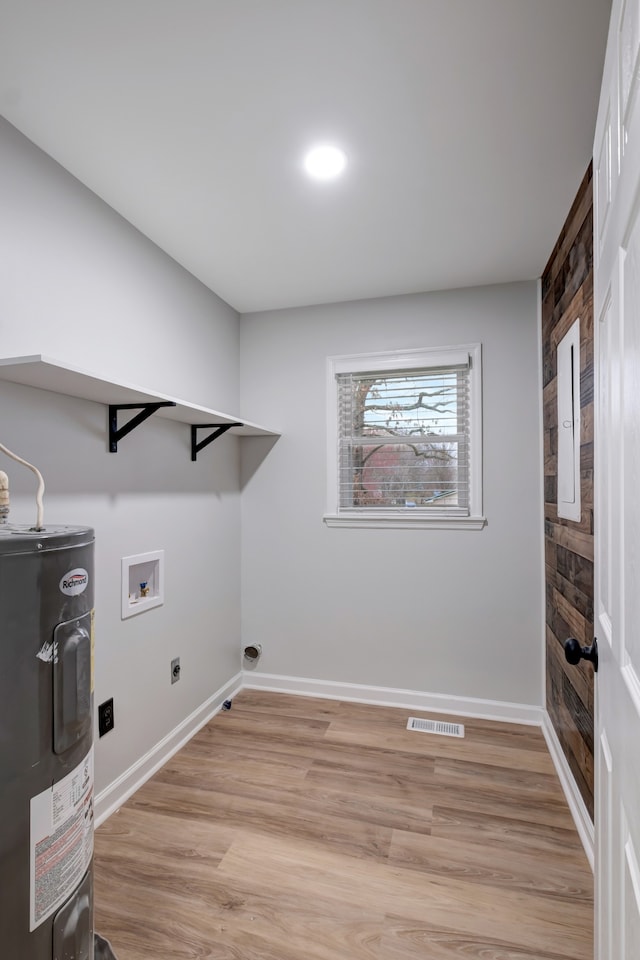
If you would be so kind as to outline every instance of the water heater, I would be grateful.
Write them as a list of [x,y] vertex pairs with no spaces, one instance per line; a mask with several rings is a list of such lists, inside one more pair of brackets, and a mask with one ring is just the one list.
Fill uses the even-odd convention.
[[0,676],[0,956],[20,960],[94,960],[92,865],[93,849],[93,531],[85,527],[50,526],[43,530],[0,525],[0,634],[2,657]]

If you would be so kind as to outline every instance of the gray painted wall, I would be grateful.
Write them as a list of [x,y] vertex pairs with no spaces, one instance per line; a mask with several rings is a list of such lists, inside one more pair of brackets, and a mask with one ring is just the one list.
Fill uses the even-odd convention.
[[[106,407],[0,381],[0,441],[42,468],[46,480],[45,521],[93,525],[96,530],[96,703],[114,696],[116,728],[96,743],[96,787],[99,792],[133,764],[240,670],[240,531],[238,439],[225,435],[191,464],[188,426],[153,417],[121,442],[117,455],[106,452]],[[0,120],[0,354],[4,356],[44,353],[115,379],[124,380],[237,414],[239,337],[238,315],[5,122]],[[166,603],[127,621],[120,620],[120,557],[163,548],[166,555]],[[11,476],[13,521],[34,522],[33,475],[2,456],[0,466]],[[170,659],[180,655],[183,675],[178,685],[170,686]]]
[[[540,416],[536,282],[247,315],[241,318],[241,400],[246,407],[259,410],[262,422],[277,423],[283,435],[255,474],[244,478],[242,502],[242,642],[263,644],[261,672],[538,705],[542,703]],[[448,345],[482,341],[484,397],[484,511],[489,523],[483,531],[328,529],[321,520],[326,504],[326,357],[331,355]],[[240,453],[247,468],[263,441],[253,440]]]
[[44,353],[121,382],[129,382],[216,409],[238,413],[238,314],[0,117],[0,353],[4,356]]

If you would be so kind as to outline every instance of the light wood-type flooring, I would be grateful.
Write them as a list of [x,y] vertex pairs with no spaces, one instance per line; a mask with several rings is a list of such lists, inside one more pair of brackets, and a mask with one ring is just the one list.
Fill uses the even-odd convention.
[[593,879],[539,728],[452,717],[466,724],[464,740],[406,730],[407,716],[430,716],[416,711],[246,690],[205,727],[97,831],[95,861],[96,930],[110,939],[119,960],[184,960],[198,957],[219,960],[484,960],[589,960],[592,956],[592,891]]

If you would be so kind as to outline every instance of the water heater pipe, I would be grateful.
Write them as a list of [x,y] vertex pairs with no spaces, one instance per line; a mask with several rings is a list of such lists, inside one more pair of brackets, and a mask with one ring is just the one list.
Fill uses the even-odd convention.
[[37,513],[35,530],[40,531],[44,529],[43,522],[43,498],[45,487],[44,481],[41,473],[36,467],[27,461],[15,454],[0,442],[0,450],[15,461],[27,467],[35,474],[39,481],[36,496],[36,501]]

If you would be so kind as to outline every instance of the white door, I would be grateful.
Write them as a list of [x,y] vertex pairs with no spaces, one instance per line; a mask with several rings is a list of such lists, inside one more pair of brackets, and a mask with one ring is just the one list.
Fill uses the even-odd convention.
[[595,588],[595,632],[598,642],[600,662],[596,683],[596,912],[595,953],[597,960],[639,960],[640,956],[640,0],[614,0],[594,149],[594,298],[596,401],[595,518],[596,579]]

